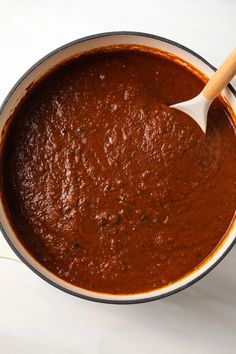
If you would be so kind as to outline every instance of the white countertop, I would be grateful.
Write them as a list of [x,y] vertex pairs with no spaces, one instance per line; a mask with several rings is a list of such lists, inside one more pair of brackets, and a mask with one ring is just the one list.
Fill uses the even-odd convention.
[[[7,354],[179,354],[236,354],[236,249],[233,249],[227,257],[206,277],[190,288],[166,299],[140,305],[109,305],[90,302],[73,297],[54,288],[43,281],[22,264],[16,262],[0,259],[0,354]],[[86,35],[101,32],[119,30],[133,30],[153,33],[175,40],[189,47],[217,66],[235,45],[236,31],[236,0],[161,0],[147,0],[143,1],[127,0],[112,1],[70,0],[41,0],[37,2],[28,0],[0,0],[0,45],[1,51],[0,64],[0,101],[2,101],[15,82],[33,63],[53,49],[67,42]],[[0,237],[0,251],[5,241]]]

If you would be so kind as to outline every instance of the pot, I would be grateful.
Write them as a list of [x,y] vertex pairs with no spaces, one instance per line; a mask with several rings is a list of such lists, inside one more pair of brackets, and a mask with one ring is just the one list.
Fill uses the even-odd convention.
[[[209,78],[213,73],[215,68],[200,56],[189,49],[177,43],[167,39],[153,35],[135,32],[110,32],[91,36],[76,40],[55,50],[40,60],[25,73],[15,85],[10,92],[3,103],[0,110],[0,132],[2,137],[4,128],[8,119],[21,99],[26,93],[28,87],[38,80],[49,70],[59,63],[74,56],[96,48],[112,45],[128,44],[133,45],[144,45],[168,52],[191,64]],[[124,304],[144,302],[159,299],[173,294],[186,288],[199,280],[208,273],[221,261],[234,245],[236,241],[236,217],[232,222],[222,242],[212,254],[199,267],[189,274],[177,281],[162,288],[147,292],[138,294],[124,295],[116,295],[100,293],[80,288],[61,279],[52,273],[43,266],[26,250],[17,237],[4,210],[1,195],[0,202],[0,214],[1,230],[6,240],[17,257],[39,276],[52,285],[65,292],[85,299],[108,303]],[[236,92],[230,84],[222,93],[223,97],[227,100],[232,110],[236,114]],[[15,258],[12,254],[9,255],[4,253],[5,258]]]

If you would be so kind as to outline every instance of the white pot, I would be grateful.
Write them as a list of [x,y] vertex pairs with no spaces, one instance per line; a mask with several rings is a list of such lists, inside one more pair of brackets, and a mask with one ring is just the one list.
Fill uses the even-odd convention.
[[[55,50],[43,58],[27,71],[16,84],[10,92],[4,102],[0,110],[0,130],[1,136],[6,122],[20,100],[25,94],[28,87],[37,80],[52,67],[68,58],[86,51],[105,46],[124,44],[143,45],[163,50],[171,53],[179,57],[194,66],[207,76],[210,77],[215,69],[204,59],[189,49],[175,42],[153,35],[134,32],[114,32],[90,36],[72,42]],[[236,241],[236,218],[234,218],[223,241],[209,258],[194,271],[176,282],[165,287],[148,292],[132,295],[114,295],[94,292],[80,288],[61,279],[52,273],[34,259],[17,238],[4,210],[1,199],[0,200],[0,215],[1,229],[8,243],[19,258],[33,271],[50,284],[70,294],[80,297],[96,301],[112,303],[135,303],[148,301],[165,297],[184,289],[200,279],[216,266],[220,262],[233,246]],[[230,85],[223,91],[223,95],[229,103],[234,112],[236,112],[236,92]],[[8,258],[13,258],[10,254]]]

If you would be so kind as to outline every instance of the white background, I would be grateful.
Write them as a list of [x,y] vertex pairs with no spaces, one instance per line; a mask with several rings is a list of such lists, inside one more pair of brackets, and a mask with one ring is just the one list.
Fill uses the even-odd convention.
[[[236,354],[236,281],[235,277],[236,261],[236,249],[234,249],[218,267],[202,280],[187,290],[183,292],[166,299],[147,304],[123,306],[99,304],[78,299],[58,291],[41,280],[22,264],[0,259],[0,354],[7,354],[160,354]],[[83,36],[100,32],[118,30],[133,30],[154,33],[177,41],[189,47],[217,66],[235,45],[236,31],[236,0],[230,0],[152,0],[117,0],[84,0],[80,1],[44,0],[37,1],[21,0],[0,0],[0,101],[2,101],[9,90],[18,78],[38,59],[60,45]]]

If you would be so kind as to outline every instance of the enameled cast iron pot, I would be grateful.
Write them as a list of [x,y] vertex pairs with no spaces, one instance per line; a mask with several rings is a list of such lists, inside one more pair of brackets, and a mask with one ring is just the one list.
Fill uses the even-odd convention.
[[[1,137],[5,123],[21,98],[25,95],[27,89],[32,83],[36,81],[50,69],[62,61],[73,56],[77,55],[89,50],[105,46],[122,44],[143,45],[169,52],[188,62],[198,69],[207,76],[211,76],[215,68],[200,56],[189,49],[179,44],[164,38],[149,34],[133,32],[112,32],[87,37],[74,41],[55,50],[43,58],[28,70],[15,85],[7,96],[0,109],[0,131]],[[23,246],[16,236],[12,227],[3,209],[2,200],[0,200],[0,214],[1,230],[7,242],[15,253],[29,268],[46,281],[52,285],[70,294],[83,298],[96,301],[121,304],[135,303],[148,301],[162,298],[168,296],[186,288],[200,279],[216,266],[232,248],[236,241],[236,219],[235,217],[229,228],[224,240],[214,253],[197,269],[178,281],[165,287],[150,292],[131,295],[114,295],[99,293],[83,289],[68,283],[50,272],[34,259]],[[228,102],[235,114],[236,112],[236,91],[229,85],[223,92],[223,96]],[[13,258],[10,254],[9,258]]]

